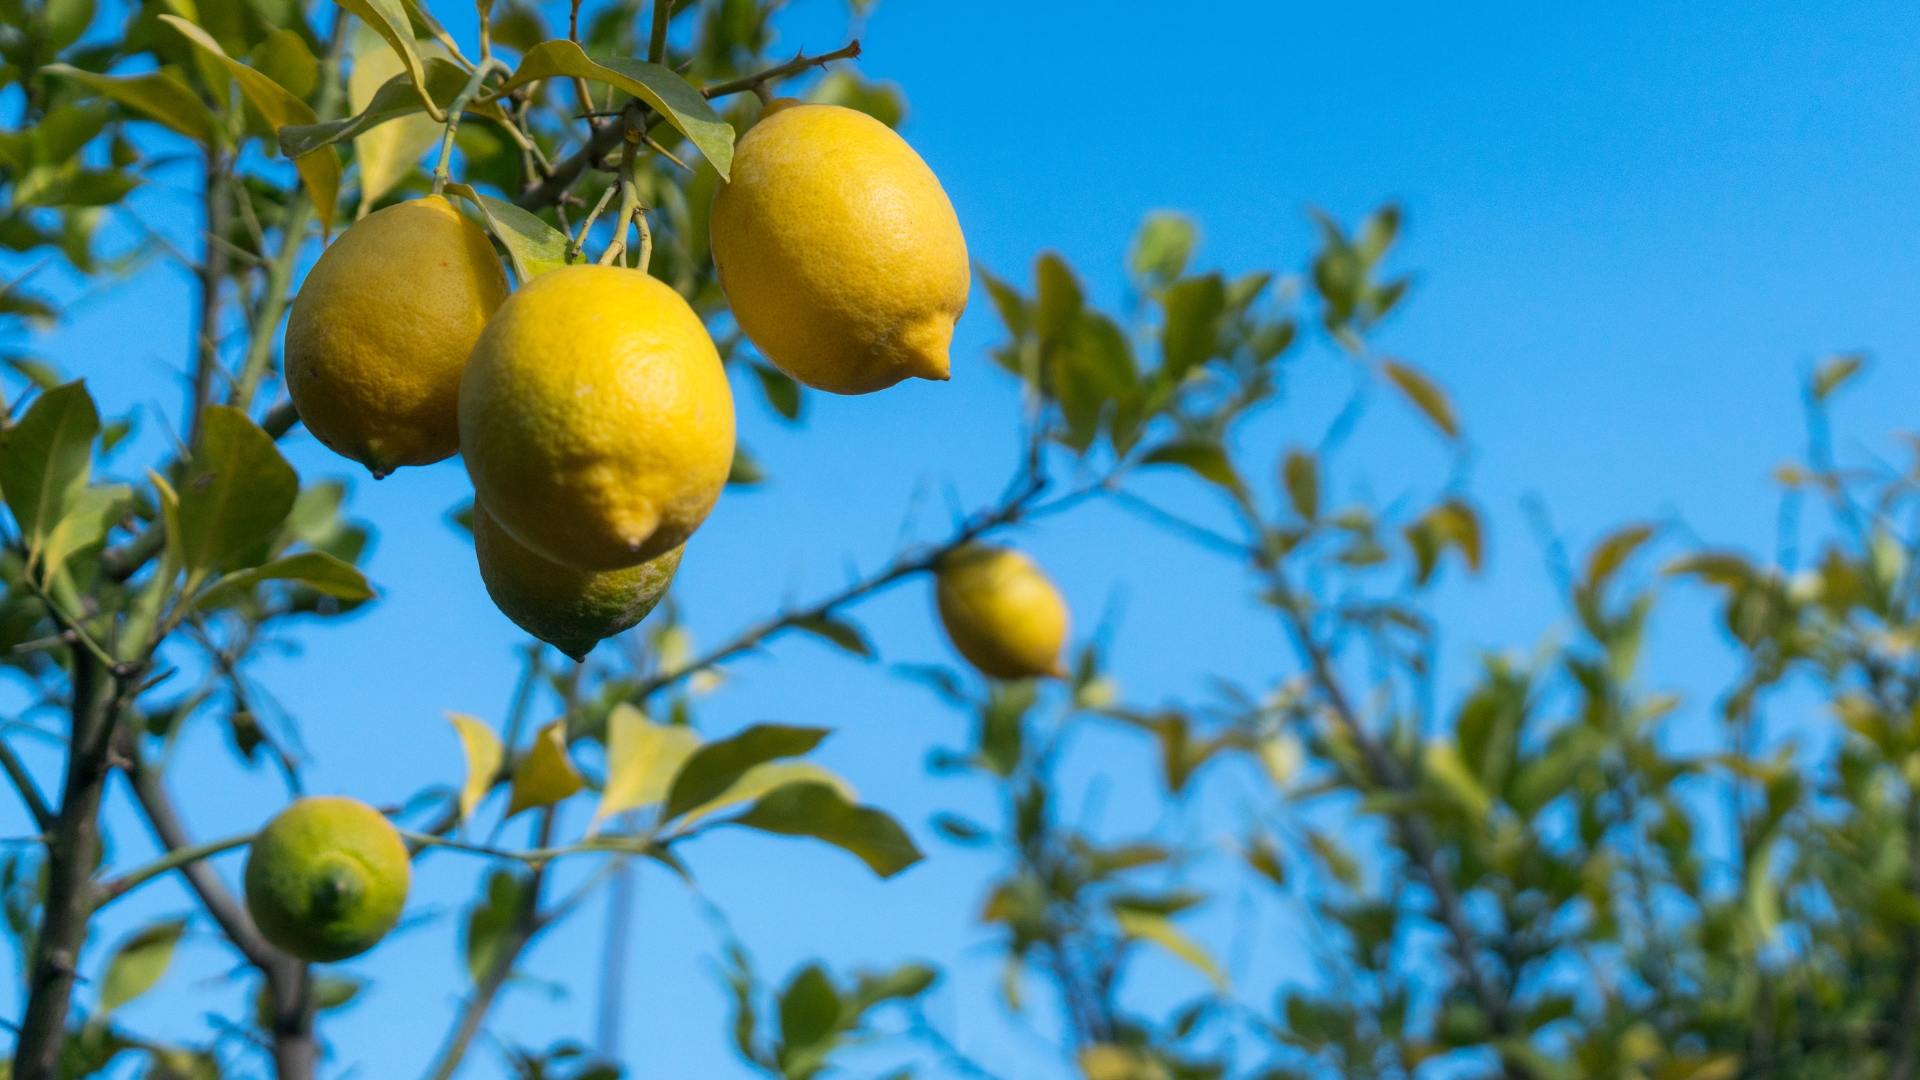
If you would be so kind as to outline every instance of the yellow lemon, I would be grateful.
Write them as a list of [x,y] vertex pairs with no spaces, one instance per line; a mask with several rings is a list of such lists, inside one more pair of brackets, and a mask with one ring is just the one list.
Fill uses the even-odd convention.
[[299,800],[275,817],[253,840],[244,875],[246,903],[257,926],[270,942],[296,957],[315,962],[332,962],[355,956],[375,946],[399,919],[410,887],[410,862],[407,848],[389,820],[365,803],[346,797],[312,797]]
[[459,414],[462,454],[478,498],[502,530],[538,555],[581,571],[615,570],[638,565],[681,546],[708,515],[726,482],[734,451],[734,409],[727,377],[714,344],[697,315],[672,288],[636,269],[581,265],[551,271],[524,285],[500,309],[475,346],[462,383]]
[[383,477],[400,466],[429,464],[451,456],[459,446],[457,408],[460,378],[476,338],[509,292],[504,272],[486,233],[438,196],[405,202],[373,213],[344,232],[318,259],[291,305],[285,340],[285,375],[290,395],[303,423],[323,444]]
[[473,535],[482,579],[494,604],[518,626],[579,662],[601,641],[639,624],[664,596],[684,554],[684,545],[633,567],[614,571],[579,571],[541,557],[506,534],[477,502],[473,512]]
[[966,304],[971,275],[964,238],[950,202],[936,177],[909,145],[885,124],[855,109],[778,99],[737,143],[730,181],[719,186],[711,214],[712,251],[722,286],[740,328],[771,362],[807,386],[842,394],[869,393],[911,377],[947,381],[952,331]]
[[956,649],[982,673],[1002,680],[1065,674],[1058,657],[1068,634],[1069,614],[1062,597],[1041,570],[1026,556],[1014,550],[971,544],[948,555],[936,570],[936,599],[941,620]]

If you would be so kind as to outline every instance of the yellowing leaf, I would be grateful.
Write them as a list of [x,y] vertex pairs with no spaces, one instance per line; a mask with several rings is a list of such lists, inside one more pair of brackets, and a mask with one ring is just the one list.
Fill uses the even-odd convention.
[[[377,126],[354,138],[354,158],[360,169],[360,215],[364,215],[378,199],[404,180],[431,146],[444,134],[445,126],[422,111]],[[364,22],[358,22],[353,46],[354,64],[348,83],[350,109],[355,115],[364,111],[387,80],[408,70],[404,60],[383,42],[381,33]],[[436,43],[415,43],[430,56],[444,56],[444,49]]]
[[1200,945],[1181,931],[1168,919],[1159,915],[1135,909],[1118,909],[1113,912],[1123,932],[1131,937],[1154,942],[1199,970],[1224,991],[1227,985],[1226,976],[1211,955]]
[[461,820],[467,820],[491,788],[504,760],[504,749],[499,739],[488,725],[477,717],[449,711],[445,714],[454,727],[461,742],[467,765],[467,775],[461,791],[459,803]]
[[1384,373],[1429,420],[1449,438],[1456,438],[1459,433],[1458,423],[1452,404],[1443,390],[1428,375],[1413,367],[1397,361],[1387,360],[1382,365]]
[[[173,15],[160,15],[160,19],[172,26],[202,51],[225,66],[241,88],[248,101],[273,128],[314,124],[318,118],[309,106],[263,73],[228,56],[215,39],[193,23]],[[341,174],[339,159],[330,147],[322,147],[295,159],[294,163],[307,187],[324,233],[330,232]]]
[[688,727],[656,724],[634,707],[624,703],[613,708],[607,720],[607,775],[602,797],[587,835],[592,836],[604,819],[618,813],[664,800],[675,775],[699,746],[698,736]]
[[514,772],[508,817],[530,808],[549,806],[570,797],[584,787],[584,782],[567,752],[564,720],[556,720],[541,729],[525,759],[521,761]]

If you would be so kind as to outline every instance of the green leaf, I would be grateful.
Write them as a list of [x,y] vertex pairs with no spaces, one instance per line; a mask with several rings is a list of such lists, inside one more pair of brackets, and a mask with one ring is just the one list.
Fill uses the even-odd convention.
[[614,707],[607,718],[606,753],[606,777],[600,802],[587,832],[592,836],[604,819],[629,809],[657,803],[666,798],[672,781],[699,746],[699,737],[690,727],[656,724],[631,704],[622,703]]
[[150,990],[166,972],[177,943],[186,931],[187,919],[181,918],[157,923],[136,933],[117,948],[109,963],[101,985],[99,1013],[105,1015]]
[[1197,442],[1177,442],[1165,445],[1149,452],[1141,458],[1140,465],[1170,464],[1184,467],[1203,479],[1232,491],[1242,490],[1242,483],[1225,451],[1217,445]]
[[1221,318],[1226,306],[1225,285],[1217,273],[1202,277],[1185,279],[1174,284],[1167,291],[1165,300],[1166,318],[1162,341],[1164,377],[1169,385],[1176,385],[1194,368],[1204,363],[1218,352],[1218,336]]
[[[240,86],[247,100],[273,128],[314,124],[318,119],[308,105],[262,73],[228,56],[208,33],[190,22],[173,15],[160,15],[160,19],[172,26],[208,56],[224,65]],[[294,157],[294,163],[306,185],[325,234],[331,232],[341,172],[340,161],[329,147]],[[397,4],[397,0],[342,0],[346,7],[363,6],[371,2]]]
[[1129,260],[1131,268],[1137,276],[1162,285],[1177,280],[1185,268],[1197,241],[1197,228],[1191,218],[1175,212],[1157,211],[1144,217],[1134,238]]
[[1836,390],[1855,376],[1863,367],[1866,357],[1861,354],[1849,354],[1830,358],[1821,364],[1814,374],[1811,387],[1813,397],[1818,401],[1824,401]]
[[165,71],[129,76],[111,76],[85,71],[63,64],[53,64],[41,70],[78,81],[116,102],[132,109],[176,132],[203,144],[210,144],[214,138],[211,114],[199,96],[189,87]]
[[[405,111],[390,112],[385,122],[367,122],[354,137],[354,159],[359,168],[360,205],[364,213],[412,172],[422,157],[443,135],[445,127],[424,112],[424,106],[406,71],[404,61],[385,45],[377,30],[356,19],[352,48],[353,64],[347,87],[349,108],[357,120],[390,104],[404,103]],[[423,58],[429,94],[444,110],[464,85],[465,75],[456,68],[454,77],[462,80],[445,99],[440,96],[446,79],[442,65],[453,67],[436,41],[416,45],[427,55]],[[284,151],[291,132],[301,129],[284,129],[279,134]]]
[[216,405],[203,411],[201,438],[179,492],[180,551],[186,570],[213,571],[266,538],[285,520],[299,494],[298,476],[280,453],[273,440],[240,409]]
[[751,802],[790,783],[822,783],[834,788],[849,802],[857,801],[858,796],[848,782],[829,769],[804,761],[770,761],[753,766],[744,773],[720,795],[688,811],[683,818],[683,827],[725,809]]
[[542,274],[567,265],[568,237],[529,212],[506,200],[480,194],[465,184],[447,184],[445,190],[466,199],[478,209],[493,234],[506,248],[521,285]]
[[795,622],[795,627],[826,640],[851,653],[869,659],[875,658],[876,652],[864,633],[858,626],[848,621],[825,616],[818,616]]
[[625,57],[588,58],[577,43],[564,40],[549,40],[529,50],[510,79],[495,92],[495,97],[537,80],[558,76],[578,77],[615,86],[647,103],[699,148],[723,179],[730,179],[735,133],[701,93],[668,67]]
[[975,272],[986,286],[1000,316],[1009,333],[1016,339],[1025,337],[1032,330],[1032,317],[1025,300],[1016,289],[1006,282],[990,273],[983,264],[975,263]]
[[57,525],[66,517],[86,488],[94,440],[100,432],[98,413],[83,381],[72,382],[41,394],[18,424],[0,433],[0,490],[14,517],[23,546],[37,554]]
[[487,879],[486,894],[470,908],[466,919],[464,949],[469,975],[476,984],[485,980],[501,955],[507,937],[521,918],[523,907],[529,901],[528,891],[519,876],[509,870],[495,870]]
[[811,837],[838,846],[859,858],[881,877],[891,877],[923,858],[909,836],[889,815],[876,809],[850,804],[833,786],[817,783],[791,783],[772,791],[732,823],[782,835]]
[[736,444],[726,484],[751,487],[767,482],[768,476],[757,460],[744,445]]
[[208,609],[232,600],[234,594],[267,580],[285,580],[297,582],[328,596],[344,600],[368,600],[375,595],[361,571],[332,555],[319,551],[305,551],[276,559],[264,565],[228,574],[217,581],[195,604],[196,609]]
[[1077,326],[1084,303],[1084,295],[1071,269],[1059,255],[1049,252],[1041,255],[1036,261],[1037,305],[1035,316],[1035,328],[1043,341],[1050,342],[1066,338]]
[[1621,527],[1596,545],[1588,559],[1585,584],[1587,589],[1597,592],[1614,573],[1643,545],[1655,534],[1652,527],[1643,524]]
[[[277,137],[281,151],[293,158],[348,139],[355,139],[356,155],[363,149],[362,138],[390,123],[425,111],[424,101],[407,74],[402,72],[381,83],[357,114],[340,119],[279,127]],[[449,106],[464,87],[468,76],[450,61],[435,56],[426,62],[427,94],[443,109]],[[431,139],[406,141],[420,149],[403,163],[375,162],[376,176],[390,188],[409,169],[421,153],[444,132],[444,126],[426,116],[422,133],[429,124],[435,134]],[[490,114],[493,119],[502,119],[498,109],[475,106],[468,111]],[[375,146],[376,151],[399,153],[400,146],[382,148]],[[367,162],[362,161],[362,184],[366,184]]]
[[1459,499],[1450,499],[1435,506],[1405,529],[1405,535],[1416,556],[1415,583],[1425,585],[1431,578],[1441,557],[1450,546],[1460,551],[1471,572],[1478,572],[1482,564],[1483,548],[1482,531],[1478,515],[1469,505]]
[[132,489],[126,485],[95,485],[84,488],[66,514],[48,536],[41,557],[42,564],[51,573],[56,572],[74,555],[103,541],[113,525],[125,512],[132,499]]
[[842,69],[831,72],[817,82],[806,94],[806,100],[815,103],[837,105],[866,113],[891,128],[898,128],[906,115],[906,103],[904,95],[896,83],[865,80],[852,71]]
[[753,363],[752,368],[770,405],[782,416],[788,420],[797,420],[802,406],[802,395],[798,383],[785,373],[765,364]]
[[727,790],[748,770],[764,762],[806,754],[831,733],[826,729],[764,724],[751,727],[733,737],[708,744],[692,754],[673,779],[661,821],[668,821],[707,803]]
[[1384,360],[1382,364],[1383,373],[1410,401],[1420,411],[1449,439],[1457,438],[1459,433],[1458,422],[1452,404],[1443,390],[1421,371],[1398,361]]
[[96,9],[95,0],[46,0],[43,11],[46,35],[43,46],[46,54],[57,54],[79,39],[92,22]]
[[1319,512],[1319,472],[1317,460],[1313,454],[1303,450],[1296,449],[1288,452],[1282,469],[1284,486],[1295,511],[1303,520],[1310,521],[1317,519]]
[[838,994],[818,963],[806,966],[792,979],[780,997],[781,1061],[787,1065],[794,1053],[814,1046],[835,1032],[841,1017],[842,1007]]

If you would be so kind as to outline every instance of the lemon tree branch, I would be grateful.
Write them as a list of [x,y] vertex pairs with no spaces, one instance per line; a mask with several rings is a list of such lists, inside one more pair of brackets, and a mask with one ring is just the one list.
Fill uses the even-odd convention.
[[143,884],[177,868],[251,843],[256,834],[249,833],[173,850],[162,858],[105,883],[97,887],[98,907],[103,907]]

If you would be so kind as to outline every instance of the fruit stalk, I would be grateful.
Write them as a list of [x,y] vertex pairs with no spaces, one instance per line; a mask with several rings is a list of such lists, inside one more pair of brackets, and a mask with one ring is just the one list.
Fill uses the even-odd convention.
[[100,852],[99,808],[108,772],[109,734],[116,711],[116,680],[109,669],[85,649],[72,650],[69,756],[61,806],[48,842],[47,893],[29,976],[29,1000],[19,1029],[12,1074],[18,1080],[51,1080],[58,1075],[79,955],[87,935],[95,895],[89,879]]

